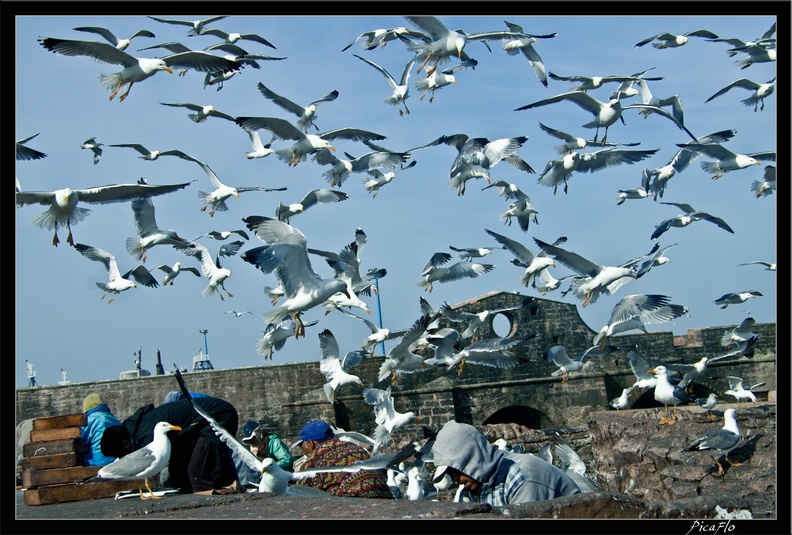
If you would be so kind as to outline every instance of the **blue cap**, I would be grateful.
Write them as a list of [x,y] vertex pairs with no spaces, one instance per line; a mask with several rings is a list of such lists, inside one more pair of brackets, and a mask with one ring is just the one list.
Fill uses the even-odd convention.
[[252,440],[255,436],[255,432],[259,427],[259,423],[255,422],[256,421],[248,420],[243,427],[242,440]]
[[306,424],[301,430],[299,439],[295,444],[295,446],[299,446],[303,441],[310,440],[321,441],[333,437],[334,433],[328,424],[320,420],[315,420]]

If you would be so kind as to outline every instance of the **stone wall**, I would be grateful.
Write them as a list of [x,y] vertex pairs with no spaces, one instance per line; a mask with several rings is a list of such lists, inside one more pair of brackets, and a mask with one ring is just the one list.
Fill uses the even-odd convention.
[[[580,425],[591,412],[607,409],[607,403],[634,380],[627,359],[627,352],[634,344],[648,360],[693,363],[703,357],[723,353],[719,342],[724,331],[734,326],[700,329],[685,337],[676,337],[670,332],[616,336],[609,342],[621,348],[612,354],[589,362],[581,372],[573,373],[568,384],[551,375],[556,367],[541,359],[541,353],[556,344],[565,345],[572,356],[588,347],[595,333],[580,318],[575,305],[535,297],[526,308],[505,314],[511,322],[511,337],[525,341],[513,350],[529,362],[508,370],[466,364],[461,373],[446,374],[431,369],[399,377],[391,390],[398,412],[414,411],[421,419],[403,428],[395,438],[405,441],[422,434],[422,425],[435,429],[452,418],[479,426],[511,422],[529,428]],[[363,402],[359,387],[350,384],[339,391],[336,405],[329,404],[323,392],[324,376],[319,370],[318,361],[183,373],[188,389],[225,398],[237,407],[241,423],[249,419],[261,421],[288,441],[295,438],[305,421],[320,418],[335,422],[341,428],[372,434],[375,426],[371,407]],[[85,395],[92,390],[102,395],[118,418],[124,419],[145,403],[161,404],[166,393],[178,386],[173,375],[164,375],[17,389],[16,420],[80,412]],[[738,375],[750,384],[764,381],[768,384],[760,389],[760,398],[776,388],[775,349],[775,324],[757,324],[753,330],[763,335],[754,358],[726,359],[712,365],[705,376],[696,381],[697,396],[711,390],[720,393],[727,388],[725,375]],[[513,306],[525,298],[516,294],[497,292],[457,306],[471,312]],[[383,356],[367,359],[354,370],[368,387],[386,388],[388,383],[376,381]],[[480,335],[485,338],[495,336],[491,321]],[[636,399],[636,406],[653,406],[654,400]]]

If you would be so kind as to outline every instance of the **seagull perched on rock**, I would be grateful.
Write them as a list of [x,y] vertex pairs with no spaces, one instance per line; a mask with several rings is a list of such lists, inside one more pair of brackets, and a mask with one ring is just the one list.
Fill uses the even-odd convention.
[[534,240],[541,249],[549,256],[563,264],[580,275],[579,279],[574,279],[571,288],[575,296],[583,300],[582,305],[584,307],[596,301],[600,294],[604,293],[609,295],[613,293],[630,278],[636,279],[636,266],[606,266],[597,264],[583,257],[578,254],[544,242],[535,238]]
[[609,337],[629,330],[638,329],[649,335],[645,325],[663,323],[679,317],[687,313],[687,307],[676,304],[670,304],[671,297],[665,295],[636,293],[622,298],[614,307],[608,322],[593,339],[592,343],[602,348],[606,344]]
[[[736,409],[730,408],[724,412],[724,424],[722,428],[714,429],[708,431],[702,436],[694,441],[682,452],[715,450],[720,455],[724,455],[724,459],[728,462],[730,466],[739,466],[742,464],[731,461],[728,457],[729,453],[740,443],[740,432],[736,420]],[[724,473],[722,464],[713,456],[710,457],[718,466],[718,472],[721,477]]]
[[774,93],[776,85],[776,77],[764,83],[755,82],[747,78],[741,78],[732,82],[722,89],[717,92],[706,100],[706,103],[724,94],[733,88],[737,87],[752,91],[751,96],[741,101],[743,105],[748,107],[753,106],[755,111],[764,110],[764,99]]
[[680,47],[688,43],[690,37],[700,37],[708,39],[718,39],[718,36],[709,30],[701,29],[697,29],[680,35],[664,32],[642,40],[635,44],[635,47],[641,47],[651,42],[653,47],[657,49],[663,49]]
[[348,352],[342,361],[340,354],[338,343],[331,330],[325,329],[318,335],[321,355],[319,370],[324,374],[327,381],[323,387],[325,395],[330,403],[335,403],[338,389],[348,384],[357,384],[364,388],[364,382],[356,375],[349,373],[350,369],[361,362],[366,354],[360,351],[356,352]]
[[48,206],[47,210],[32,220],[36,227],[54,230],[53,245],[57,246],[59,242],[57,233],[59,228],[65,226],[69,232],[67,240],[69,244],[74,245],[71,226],[83,220],[90,213],[89,209],[78,206],[79,203],[104,204],[122,202],[138,198],[145,198],[174,192],[189,186],[191,182],[173,185],[119,184],[81,189],[64,188],[53,191],[25,191],[16,193],[16,204],[20,206],[35,204]]
[[414,420],[419,421],[414,412],[410,411],[403,413],[399,413],[395,409],[391,392],[391,385],[384,390],[373,388],[363,388],[363,399],[365,403],[373,406],[377,426],[374,433],[374,438],[376,442],[375,450],[378,450],[388,445],[389,441],[396,447],[396,443],[392,435],[396,430]]
[[[680,386],[671,384],[668,378],[668,370],[664,365],[660,365],[648,370],[648,373],[653,374],[657,380],[654,392],[654,399],[665,406],[665,413],[664,417],[660,419],[659,424],[666,424],[673,425],[676,421],[676,411],[679,404],[686,403],[694,399],[688,394]],[[673,406],[673,416],[670,420],[668,417],[668,409],[669,405]]]
[[313,153],[320,149],[328,149],[336,151],[329,141],[336,139],[345,139],[359,141],[364,139],[373,140],[383,140],[385,136],[361,129],[346,127],[322,133],[317,135],[304,133],[296,126],[284,119],[272,117],[237,117],[236,123],[246,130],[255,130],[264,129],[269,131],[276,137],[283,140],[292,140],[296,142],[284,149],[276,150],[275,154],[281,161],[285,161],[290,166],[295,166],[305,159],[307,154]]
[[42,46],[48,50],[61,55],[87,57],[106,64],[120,65],[125,68],[117,73],[99,74],[100,84],[112,92],[109,99],[113,99],[119,91],[125,90],[119,100],[125,100],[134,84],[147,79],[160,71],[166,71],[172,74],[172,68],[187,68],[205,72],[225,72],[241,68],[239,63],[202,51],[192,51],[173,54],[162,58],[137,58],[107,43],[49,38],[38,39]]
[[340,93],[335,89],[323,97],[312,102],[306,106],[302,106],[294,102],[283,96],[276,93],[259,82],[257,86],[262,95],[284,110],[298,117],[295,127],[307,134],[310,126],[313,126],[318,132],[319,130],[314,121],[316,117],[317,106],[322,103],[334,101]]
[[705,409],[707,414],[706,418],[711,418],[716,417],[710,412],[718,404],[717,396],[714,392],[709,394],[707,398],[697,398],[696,402],[701,408]]
[[607,102],[602,102],[582,91],[570,91],[517,108],[515,111],[525,110],[565,101],[570,101],[595,116],[593,121],[582,126],[596,129],[593,143],[597,143],[599,129],[604,127],[605,131],[601,144],[605,144],[607,140],[608,128],[619,120],[624,121],[622,115],[624,110],[631,109],[650,111],[669,119],[679,128],[684,131],[695,141],[696,137],[670,113],[660,107],[641,104],[622,105],[620,99],[611,99]]
[[303,233],[296,228],[277,220],[261,216],[249,216],[242,219],[248,229],[256,234],[267,245],[249,250],[242,254],[242,259],[254,265],[266,274],[274,273],[285,293],[285,302],[264,314],[264,321],[270,323],[289,313],[295,321],[295,338],[304,337],[304,324],[300,317],[302,313],[325,302],[331,296],[339,292],[347,293],[347,285],[345,281],[334,278],[327,279],[319,276],[312,268],[307,251],[307,239]]
[[97,282],[96,285],[105,292],[101,297],[102,300],[108,293],[112,294],[107,303],[112,303],[116,295],[131,288],[136,288],[136,282],[145,286],[155,288],[159,286],[156,280],[147,269],[142,265],[136,266],[129,271],[122,275],[119,270],[115,256],[102,249],[78,243],[73,245],[77,251],[88,259],[101,262],[105,267],[109,280],[108,282]]
[[650,238],[655,240],[672,227],[685,227],[696,221],[708,221],[733,234],[735,233],[728,224],[721,218],[705,212],[696,210],[690,205],[685,203],[660,202],[664,204],[676,206],[684,212],[684,213],[663,221],[657,225]]
[[699,152],[717,160],[710,162],[702,162],[700,167],[709,173],[714,173],[711,179],[718,179],[725,173],[747,168],[752,165],[763,165],[757,160],[768,161],[776,161],[776,153],[771,151],[743,154],[734,153],[717,143],[688,143],[686,144],[677,144],[677,146],[689,151]]
[[125,50],[131,44],[131,40],[138,37],[154,38],[155,34],[145,29],[139,30],[132,34],[129,38],[123,39],[119,38],[110,31],[109,29],[101,27],[95,27],[77,27],[73,30],[84,32],[88,32],[100,35],[108,42],[120,50]]
[[83,144],[79,147],[82,149],[87,149],[93,151],[93,160],[94,164],[98,164],[101,158],[103,150],[101,149],[102,143],[96,141],[96,137],[91,137],[83,142]]
[[447,253],[435,253],[431,258],[429,262],[424,268],[421,274],[421,280],[416,284],[431,293],[435,282],[445,283],[459,280],[465,278],[476,278],[485,274],[493,270],[495,266],[491,264],[485,264],[462,261],[454,263],[447,267],[443,265],[451,260],[451,255]]
[[181,272],[190,272],[201,278],[202,274],[197,268],[190,266],[183,266],[181,262],[177,262],[171,266],[166,265],[168,264],[163,264],[156,267],[153,269],[158,269],[166,273],[166,276],[162,283],[162,286],[173,285],[173,281]]
[[749,299],[764,296],[761,292],[754,290],[750,290],[748,291],[727,293],[713,301],[716,305],[720,305],[721,310],[727,308],[729,304],[739,304],[743,303]]
[[134,481],[138,480],[142,481],[149,492],[148,497],[139,489],[141,499],[159,499],[149,485],[148,479],[157,475],[168,466],[172,450],[170,441],[167,434],[171,431],[182,431],[181,427],[173,425],[162,420],[154,426],[152,442],[100,468],[96,475],[90,479],[103,480]]

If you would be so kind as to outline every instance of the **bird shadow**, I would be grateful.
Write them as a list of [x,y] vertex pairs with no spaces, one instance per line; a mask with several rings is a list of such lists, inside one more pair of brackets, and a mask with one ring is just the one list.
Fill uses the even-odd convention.
[[[723,476],[726,476],[733,466],[737,466],[747,463],[755,454],[758,442],[765,435],[761,433],[754,436],[741,446],[730,451],[727,458],[725,455],[721,455],[718,461],[723,467],[724,472]],[[713,472],[717,472],[717,468],[713,468]]]

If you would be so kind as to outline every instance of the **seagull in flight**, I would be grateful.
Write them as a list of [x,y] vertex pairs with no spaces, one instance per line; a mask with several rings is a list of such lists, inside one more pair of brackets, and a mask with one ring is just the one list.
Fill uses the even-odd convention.
[[252,312],[248,311],[240,311],[230,310],[224,313],[225,314],[232,314],[237,318],[241,317],[246,314],[252,314]]
[[747,78],[741,78],[732,82],[722,89],[717,92],[706,100],[707,103],[726,93],[733,88],[742,88],[753,92],[751,96],[741,101],[743,105],[748,107],[753,106],[755,111],[764,110],[764,99],[774,93],[776,85],[776,77],[764,83],[755,82]]
[[724,173],[747,168],[752,165],[763,165],[757,160],[768,161],[776,161],[776,152],[769,151],[746,154],[740,154],[732,152],[718,143],[689,143],[676,145],[686,150],[701,153],[717,160],[713,162],[702,162],[700,167],[709,173],[714,173],[711,179],[719,179]]
[[744,342],[756,335],[751,330],[756,323],[755,318],[749,317],[743,320],[739,325],[732,329],[724,332],[721,341],[722,346],[727,347],[734,343]]
[[153,269],[158,269],[166,273],[166,276],[162,283],[163,288],[169,284],[173,286],[173,281],[181,272],[190,272],[201,278],[202,274],[197,268],[190,266],[183,266],[181,262],[176,262],[172,267],[165,264],[160,265]]
[[[257,353],[263,356],[264,360],[273,358],[274,351],[278,351],[282,349],[289,338],[293,337],[297,327],[293,318],[290,314],[284,314],[281,318],[273,322],[267,324],[263,333],[262,337],[257,340],[256,345]],[[304,327],[310,327],[316,325],[318,321],[313,321],[304,324]]]
[[470,338],[472,342],[476,342],[479,338],[481,328],[486,325],[488,320],[502,313],[518,311],[529,305],[534,299],[529,297],[522,300],[518,305],[514,306],[488,310],[486,309],[479,312],[468,312],[460,310],[456,310],[446,303],[438,310],[446,318],[455,323],[461,323],[465,325],[465,329],[461,334],[462,339]]
[[84,32],[88,32],[100,35],[107,41],[118,49],[123,51],[131,44],[131,40],[138,37],[154,38],[155,34],[145,29],[139,30],[132,34],[129,38],[123,39],[116,37],[109,29],[101,27],[77,27],[73,30]]
[[298,117],[298,121],[294,125],[307,134],[310,126],[313,126],[318,133],[319,130],[314,121],[316,117],[317,106],[322,103],[334,101],[340,93],[335,89],[323,97],[312,102],[305,106],[300,105],[283,96],[276,93],[259,82],[257,86],[262,95],[286,111]]
[[197,242],[187,241],[185,244],[175,244],[174,247],[185,255],[197,257],[201,265],[203,275],[209,282],[208,286],[201,292],[203,296],[209,298],[215,293],[219,295],[221,300],[224,300],[221,290],[225,291],[229,298],[234,296],[224,288],[224,281],[231,277],[231,271],[220,264],[220,257],[225,255],[219,250],[214,260],[207,248]]
[[243,34],[235,32],[230,33],[216,28],[204,28],[200,35],[212,35],[221,39],[226,43],[235,44],[242,40],[257,42],[258,43],[273,49],[277,48],[263,37],[257,34],[251,33],[247,33]]
[[597,346],[593,346],[581,352],[573,359],[568,354],[565,346],[561,345],[557,345],[552,347],[541,355],[544,360],[557,366],[559,368],[551,374],[553,377],[562,376],[562,384],[567,383],[571,372],[578,371],[582,369],[585,357],[595,357],[610,353],[614,348],[609,348],[601,351]]
[[601,143],[605,144],[607,140],[608,128],[619,120],[624,121],[622,115],[624,110],[630,109],[647,110],[667,118],[673,122],[677,127],[684,131],[695,141],[696,137],[670,113],[660,107],[643,104],[634,104],[622,106],[620,99],[611,99],[607,102],[602,102],[582,91],[570,91],[517,108],[515,111],[525,110],[565,101],[572,102],[595,116],[593,121],[582,126],[596,129],[593,143],[596,143],[600,128],[606,129]]
[[42,159],[48,156],[44,153],[26,146],[25,143],[38,136],[38,133],[21,140],[16,140],[16,160],[29,160]]
[[185,160],[196,162],[195,158],[187,154],[182,151],[173,149],[161,151],[157,150],[150,150],[138,143],[123,143],[121,144],[117,144],[107,145],[110,147],[123,147],[132,148],[140,154],[139,158],[148,161],[152,161],[156,160],[161,156],[175,156]]
[[[484,230],[506,249],[515,256],[525,268],[524,274],[520,277],[519,282],[527,287],[531,284],[540,273],[551,267],[555,267],[554,259],[543,250],[536,254],[532,252],[524,245],[517,241],[487,229]],[[563,243],[567,240],[565,238],[555,241],[554,246]]]
[[348,194],[341,191],[326,189],[314,189],[305,194],[301,200],[297,203],[285,204],[279,201],[277,208],[276,206],[275,216],[278,220],[289,224],[291,217],[304,212],[310,208],[318,204],[327,204],[340,202],[348,199]]
[[419,421],[414,412],[410,411],[404,413],[400,413],[395,410],[393,400],[391,393],[391,385],[384,390],[373,388],[363,388],[363,399],[365,403],[373,406],[375,418],[376,426],[374,434],[374,439],[376,443],[375,450],[385,447],[390,442],[396,447],[395,440],[392,435],[396,430],[412,421]]
[[360,351],[356,352],[349,352],[341,359],[337,340],[330,330],[326,329],[318,334],[321,357],[319,370],[324,374],[327,381],[323,388],[328,401],[332,404],[336,403],[338,389],[348,384],[357,384],[362,387],[366,386],[357,375],[350,374],[349,370],[361,362],[366,354]]
[[708,221],[733,234],[735,233],[728,224],[721,218],[705,212],[695,210],[691,205],[684,203],[661,202],[660,204],[672,205],[677,207],[685,213],[678,215],[673,218],[665,220],[657,225],[650,238],[655,240],[672,227],[685,227],[696,221]]
[[192,51],[173,54],[162,58],[137,58],[108,43],[59,39],[47,37],[39,39],[40,44],[48,50],[60,55],[87,57],[104,64],[119,65],[125,68],[121,72],[99,74],[100,84],[112,92],[108,100],[113,99],[120,91],[125,90],[118,100],[125,100],[134,84],[147,79],[161,70],[173,74],[172,68],[192,69],[203,72],[225,72],[239,69],[241,65],[225,58],[201,51]]
[[[409,84],[408,84],[410,73],[414,63],[414,59],[411,59],[406,65],[398,82],[393,77],[387,70],[375,63],[356,54],[354,56],[368,64],[380,72],[386,79],[392,90],[392,95],[384,100],[385,103],[397,106],[400,116],[410,113],[405,102],[409,95]],[[404,106],[404,112],[402,111],[401,106]]]
[[387,29],[379,29],[363,32],[350,43],[343,48],[341,52],[345,51],[362,39],[361,46],[367,50],[373,50],[379,47],[384,48],[388,42],[398,39],[407,39],[403,36],[409,35],[410,31],[404,27],[396,27]]
[[137,236],[126,238],[126,248],[130,256],[145,263],[148,250],[157,245],[169,245],[184,244],[188,241],[179,236],[176,231],[169,229],[162,229],[157,225],[154,205],[150,198],[134,199],[131,202]]
[[191,20],[165,19],[152,16],[147,17],[159,22],[175,25],[187,26],[191,29],[187,32],[187,36],[200,35],[205,32],[205,27],[210,24],[219,20],[227,18],[227,16],[215,16],[200,20]]
[[616,334],[638,329],[647,334],[646,325],[666,322],[684,315],[688,312],[687,307],[676,304],[670,304],[671,297],[665,295],[636,293],[622,298],[612,309],[608,323],[604,325],[591,343],[603,349],[607,342],[608,338]]
[[93,151],[93,160],[94,164],[98,164],[101,158],[103,150],[101,149],[102,143],[96,141],[96,137],[91,137],[83,142],[83,144],[79,147],[82,149],[87,149]]
[[761,292],[754,290],[750,290],[748,291],[727,293],[713,301],[716,305],[719,305],[721,309],[727,308],[729,304],[739,304],[743,303],[749,299],[764,296]]
[[97,282],[96,285],[105,292],[101,297],[102,300],[108,293],[112,294],[107,303],[112,303],[116,295],[131,288],[137,288],[135,282],[148,287],[155,288],[159,286],[156,280],[151,274],[145,266],[141,265],[136,266],[129,271],[122,275],[119,270],[115,256],[105,250],[83,244],[78,243],[73,245],[77,251],[88,259],[100,262],[104,265],[108,275],[109,282]]
[[765,382],[761,382],[750,386],[746,388],[743,384],[743,379],[735,376],[727,376],[726,378],[729,383],[729,389],[724,391],[724,395],[728,395],[734,397],[738,402],[742,399],[748,399],[755,403],[756,399],[753,389],[758,388],[765,385]]
[[744,265],[760,265],[765,266],[765,270],[770,271],[776,271],[776,263],[774,263],[763,261],[752,261],[750,262],[742,263],[737,265],[743,266]]
[[443,266],[452,259],[451,254],[440,252],[434,254],[421,273],[421,280],[416,284],[431,293],[433,287],[433,283],[438,282],[445,283],[459,280],[463,278],[476,278],[493,270],[496,266],[489,264],[485,264],[462,261],[457,262],[447,267]]
[[533,44],[538,42],[538,39],[542,39],[555,37],[555,33],[547,35],[534,35],[526,34],[521,26],[504,20],[504,23],[511,32],[523,35],[519,37],[512,37],[503,40],[503,48],[506,53],[510,55],[517,55],[521,53],[526,57],[536,76],[542,84],[546,87],[548,86],[547,75],[543,59],[533,47]]
[[392,340],[400,337],[406,333],[408,329],[394,330],[379,327],[367,319],[359,316],[343,308],[337,308],[338,311],[343,313],[348,316],[356,319],[364,323],[372,333],[364,339],[363,338],[361,349],[368,352],[373,357],[377,345],[387,340]]
[[200,123],[205,121],[210,117],[218,117],[233,122],[235,121],[235,117],[219,111],[215,109],[213,105],[200,105],[189,103],[165,103],[161,102],[160,104],[171,107],[179,107],[186,108],[195,112],[196,113],[189,113],[188,117],[196,123]]
[[697,29],[680,35],[664,32],[642,40],[635,44],[635,47],[641,47],[651,42],[653,47],[657,49],[677,48],[688,43],[690,37],[701,37],[709,40],[718,39],[718,36],[709,30],[701,29]]

